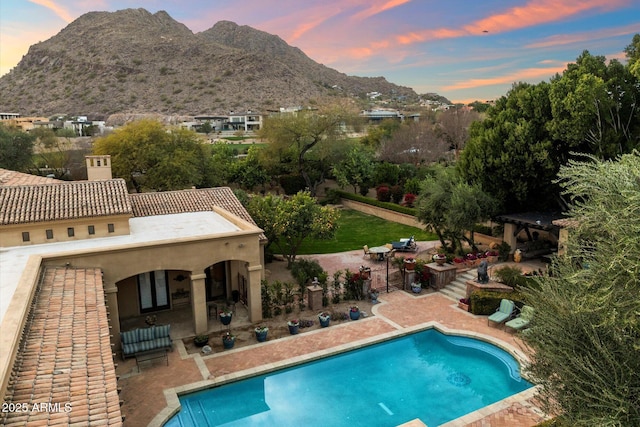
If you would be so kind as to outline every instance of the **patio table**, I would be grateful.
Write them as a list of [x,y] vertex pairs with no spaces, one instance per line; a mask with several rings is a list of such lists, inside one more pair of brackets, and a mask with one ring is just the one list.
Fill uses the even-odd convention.
[[376,247],[371,247],[369,250],[370,253],[376,254],[376,260],[380,261],[384,260],[385,256],[390,250],[388,247],[384,246],[380,246]]

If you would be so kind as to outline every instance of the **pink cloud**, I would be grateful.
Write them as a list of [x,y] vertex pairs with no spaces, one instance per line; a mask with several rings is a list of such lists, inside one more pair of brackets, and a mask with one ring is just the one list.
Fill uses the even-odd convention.
[[365,10],[353,16],[353,19],[358,20],[363,20],[381,13],[388,10],[392,9],[410,2],[411,0],[387,0],[380,2],[376,2]]
[[525,48],[545,48],[557,46],[562,46],[575,43],[580,43],[591,40],[598,39],[629,35],[640,31],[640,24],[633,24],[631,25],[614,28],[609,28],[597,31],[593,31],[570,34],[566,34],[549,37],[537,42],[526,45]]
[[455,84],[442,87],[443,90],[453,90],[470,89],[489,86],[509,84],[521,81],[529,81],[538,79],[543,80],[549,78],[557,73],[562,73],[566,68],[566,63],[561,66],[546,68],[532,68],[520,70],[513,74],[483,79],[472,79],[461,82]]
[[46,8],[50,10],[56,14],[60,18],[64,21],[68,23],[72,22],[76,17],[71,14],[63,7],[50,0],[28,0],[30,2]]
[[629,3],[629,0],[532,0],[523,6],[510,8],[502,12],[473,22],[460,28],[443,28],[409,33],[396,36],[397,44],[408,44],[424,42],[431,40],[456,38],[471,35],[479,35],[487,31],[491,33],[501,33],[529,27],[545,23],[559,21],[583,12],[596,9],[603,10],[612,9]]

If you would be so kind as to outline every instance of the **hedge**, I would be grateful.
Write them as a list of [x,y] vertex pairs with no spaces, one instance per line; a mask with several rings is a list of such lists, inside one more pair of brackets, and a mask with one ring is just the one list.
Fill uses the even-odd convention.
[[335,189],[330,190],[342,198],[348,199],[360,202],[381,208],[390,210],[409,215],[416,216],[417,212],[417,209],[404,206],[388,202],[383,202],[367,197],[356,194],[350,193],[342,190]]

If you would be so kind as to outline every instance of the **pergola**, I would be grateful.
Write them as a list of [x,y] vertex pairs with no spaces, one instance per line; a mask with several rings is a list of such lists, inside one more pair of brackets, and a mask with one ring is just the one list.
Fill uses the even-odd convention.
[[560,240],[560,231],[561,227],[555,224],[554,221],[566,218],[564,215],[558,212],[528,212],[509,214],[498,215],[494,217],[494,221],[504,223],[504,229],[503,240],[509,244],[514,252],[517,244],[517,236],[524,230],[529,241],[535,240],[530,229],[545,231],[553,235]]

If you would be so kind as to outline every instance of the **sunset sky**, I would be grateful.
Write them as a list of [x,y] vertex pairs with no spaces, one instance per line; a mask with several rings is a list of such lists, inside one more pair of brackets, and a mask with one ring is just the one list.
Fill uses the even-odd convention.
[[418,93],[435,92],[457,102],[494,99],[505,94],[515,81],[535,82],[548,81],[556,72],[561,72],[586,49],[592,54],[625,60],[623,50],[640,30],[640,0],[295,0],[164,0],[58,0],[1,0],[0,5],[0,75],[8,73],[27,52],[31,45],[49,39],[82,14],[92,11],[114,11],[129,8],[143,8],[153,13],[163,9],[174,19],[197,33],[212,27],[217,21],[226,20],[277,35],[290,45],[299,48],[315,61],[350,75],[365,76],[382,76],[393,83],[413,88]]

